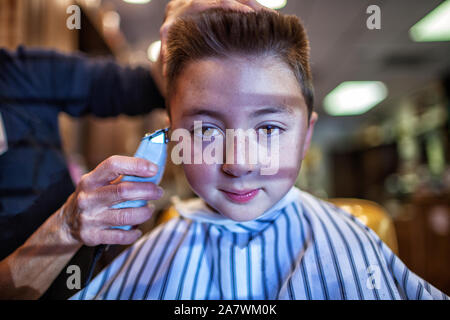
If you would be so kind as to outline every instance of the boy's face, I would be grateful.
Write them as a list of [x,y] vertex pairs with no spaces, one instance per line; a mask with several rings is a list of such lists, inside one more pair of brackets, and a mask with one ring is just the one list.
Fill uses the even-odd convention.
[[[183,164],[186,176],[194,192],[206,201],[208,205],[224,216],[237,221],[245,221],[257,218],[282,198],[295,183],[303,159],[308,149],[317,115],[313,113],[308,125],[307,107],[304,101],[300,86],[290,68],[279,59],[271,57],[243,57],[238,56],[231,58],[209,58],[189,63],[177,79],[176,88],[169,102],[171,114],[171,129],[183,128],[191,132],[194,128],[194,121],[201,121],[203,128],[191,134],[192,150],[194,150],[194,135],[204,135],[223,140],[223,164]],[[254,129],[257,134],[266,134],[269,144],[278,140],[277,150],[279,158],[279,165],[277,173],[272,175],[262,175],[261,166],[248,158],[249,145],[245,143],[245,161],[238,162],[235,154],[234,159],[230,164],[226,159],[226,129]],[[233,151],[237,151],[239,141],[235,138]],[[203,142],[204,149],[211,142]]]

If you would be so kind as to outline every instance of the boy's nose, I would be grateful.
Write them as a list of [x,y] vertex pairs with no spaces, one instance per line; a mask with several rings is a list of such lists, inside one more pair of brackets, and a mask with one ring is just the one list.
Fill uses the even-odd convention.
[[222,170],[227,174],[231,176],[238,177],[246,175],[258,169],[257,160],[258,147],[257,142],[254,137],[250,136],[241,135],[240,137],[238,132],[237,136],[229,137],[229,138],[233,139],[233,144],[226,144],[225,151],[225,161],[222,166]]
[[226,163],[222,165],[222,170],[227,174],[234,177],[239,177],[247,175],[254,171],[256,166],[252,164],[247,163],[243,164],[228,164]]

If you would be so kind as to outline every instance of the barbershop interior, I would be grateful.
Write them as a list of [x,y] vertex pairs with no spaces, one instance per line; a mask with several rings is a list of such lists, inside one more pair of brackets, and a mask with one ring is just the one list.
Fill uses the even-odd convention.
[[[353,0],[260,0],[261,4],[301,18],[309,37],[311,49],[311,66],[314,89],[314,110],[318,116],[311,144],[296,182],[297,187],[347,210],[376,232],[412,271],[446,293],[450,293],[450,1],[432,0],[369,1]],[[162,0],[0,0],[0,48],[14,50],[19,46],[56,50],[65,53],[81,53],[95,59],[113,59],[121,65],[147,67],[158,59],[161,44],[160,31],[168,1]],[[90,115],[73,117],[61,111],[59,115],[59,127],[65,158],[74,184],[78,183],[83,175],[112,155],[133,156],[143,134],[166,127],[168,119],[163,105],[158,105],[148,115],[101,118]],[[147,233],[164,219],[170,219],[170,207],[174,198],[187,199],[194,196],[180,166],[172,164],[169,157],[161,184],[165,192],[162,198],[154,202],[157,214],[138,228]],[[78,29],[74,15],[80,12]]]

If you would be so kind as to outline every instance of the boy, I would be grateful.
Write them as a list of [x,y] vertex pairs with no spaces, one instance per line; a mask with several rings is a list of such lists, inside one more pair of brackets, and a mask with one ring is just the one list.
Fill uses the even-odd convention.
[[[408,270],[403,264],[375,234],[349,214],[294,187],[301,163],[309,146],[317,116],[312,112],[313,100],[311,75],[309,65],[309,44],[304,30],[298,18],[267,11],[248,13],[220,10],[212,10],[196,16],[179,20],[172,29],[169,37],[167,66],[168,104],[172,130],[183,129],[202,139],[204,145],[225,140],[227,129],[250,129],[267,138],[268,143],[277,143],[280,161],[277,173],[263,176],[260,170],[263,165],[245,160],[211,164],[183,164],[184,171],[193,190],[200,198],[176,203],[175,207],[180,216],[155,229],[122,254],[90,283],[85,298],[108,299],[449,299],[445,295]],[[203,124],[199,131],[194,124],[197,120]]]

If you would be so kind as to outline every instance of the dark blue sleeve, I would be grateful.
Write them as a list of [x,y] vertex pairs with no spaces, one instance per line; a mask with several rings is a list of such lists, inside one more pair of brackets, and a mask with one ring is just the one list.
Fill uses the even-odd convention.
[[111,59],[92,59],[80,54],[65,54],[55,51],[20,48],[13,52],[0,48],[0,99],[4,102],[11,102],[32,105],[44,104],[53,106],[74,116],[79,116],[90,113],[100,117],[115,116],[119,114],[135,115],[146,113],[157,107],[164,107],[164,101],[148,70],[142,67],[134,68],[120,66]]

